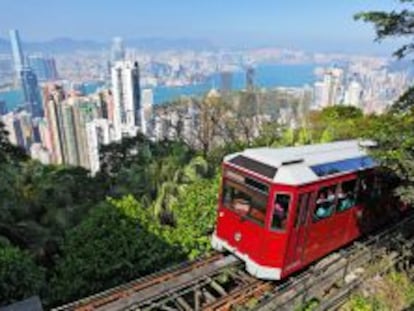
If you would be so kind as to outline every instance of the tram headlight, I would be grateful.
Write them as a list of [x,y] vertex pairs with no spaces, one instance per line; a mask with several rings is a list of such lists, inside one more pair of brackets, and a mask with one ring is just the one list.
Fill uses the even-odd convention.
[[242,237],[241,233],[239,232],[238,232],[234,234],[234,239],[236,242],[240,242]]

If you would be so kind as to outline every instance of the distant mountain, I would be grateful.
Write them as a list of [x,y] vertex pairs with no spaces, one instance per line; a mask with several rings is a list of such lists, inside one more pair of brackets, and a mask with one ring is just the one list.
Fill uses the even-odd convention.
[[[57,38],[52,40],[40,42],[23,42],[22,45],[25,53],[39,52],[52,53],[68,53],[80,50],[96,50],[109,49],[111,42],[102,42],[90,40],[79,40],[68,38]],[[202,39],[184,38],[171,39],[161,38],[139,38],[137,39],[126,39],[125,42],[126,47],[140,48],[142,49],[155,51],[168,49],[185,50],[185,49],[200,50],[206,49],[210,50],[216,48],[210,41]],[[11,49],[9,41],[0,37],[0,53],[10,53]]]

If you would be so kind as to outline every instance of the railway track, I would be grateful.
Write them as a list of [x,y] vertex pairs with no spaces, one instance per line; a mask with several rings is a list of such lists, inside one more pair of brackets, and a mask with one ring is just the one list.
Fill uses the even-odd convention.
[[131,282],[66,305],[53,309],[55,311],[65,311],[69,310],[86,311],[98,310],[103,311],[128,310],[163,310],[167,311],[180,310],[228,310],[229,306],[235,302],[243,302],[248,295],[257,295],[265,289],[270,289],[270,284],[256,279],[245,272],[240,261],[232,255],[224,255],[215,253],[212,256],[178,265],[155,274]]
[[[410,251],[414,242],[414,214],[370,238],[356,242],[347,248],[331,255],[303,272],[292,277],[282,282],[268,282],[259,280],[247,274],[241,262],[232,255],[224,255],[215,253],[211,256],[184,263],[151,275],[54,309],[54,311],[64,311],[68,310],[87,311],[97,310],[102,311],[135,310],[185,311],[196,310],[230,310],[235,306],[242,306],[246,309],[261,310],[290,310],[307,302],[312,299],[323,300],[320,310],[325,310],[338,305],[350,290],[356,287],[368,275],[364,269],[377,259],[387,255],[390,259],[389,266],[394,265],[412,255]],[[252,307],[246,307],[253,301],[257,304]]]
[[319,302],[318,306],[312,310],[335,310],[344,303],[351,292],[357,288],[366,280],[376,275],[385,273],[395,266],[408,265],[413,256],[414,236],[414,214],[375,235],[354,243],[349,247],[328,257],[324,266],[318,263],[314,266],[276,286],[260,299],[260,303],[250,310],[257,311],[290,310],[306,306],[308,302],[314,300]]

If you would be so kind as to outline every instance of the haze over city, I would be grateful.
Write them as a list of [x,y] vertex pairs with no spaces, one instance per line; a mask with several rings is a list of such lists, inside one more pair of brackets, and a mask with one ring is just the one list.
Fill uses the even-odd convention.
[[356,52],[389,54],[396,45],[386,42],[380,45],[373,43],[372,26],[353,20],[353,15],[359,11],[374,10],[389,10],[400,7],[395,0],[374,0],[335,1],[325,0],[308,1],[304,0],[282,1],[263,0],[259,1],[239,0],[222,1],[216,0],[199,2],[195,6],[192,0],[172,1],[161,0],[149,1],[138,1],[126,0],[120,5],[117,1],[105,0],[97,2],[76,0],[62,3],[50,0],[45,0],[40,3],[32,0],[24,1],[4,0],[0,2],[1,37],[6,37],[5,29],[18,28],[25,36],[25,41],[44,41],[62,37],[80,40],[92,40],[107,42],[114,36],[121,36],[127,41],[131,39],[153,37],[170,39],[175,38],[194,38],[207,40],[218,47],[257,47],[266,46],[303,49],[310,51],[327,51]]

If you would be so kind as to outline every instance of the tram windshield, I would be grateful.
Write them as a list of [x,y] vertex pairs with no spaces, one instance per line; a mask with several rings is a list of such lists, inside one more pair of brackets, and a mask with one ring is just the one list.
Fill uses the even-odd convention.
[[266,214],[266,208],[268,195],[256,188],[252,182],[253,185],[243,185],[226,179],[223,184],[223,189],[222,202],[224,206],[234,211],[244,218],[252,221],[262,226],[264,226]]

